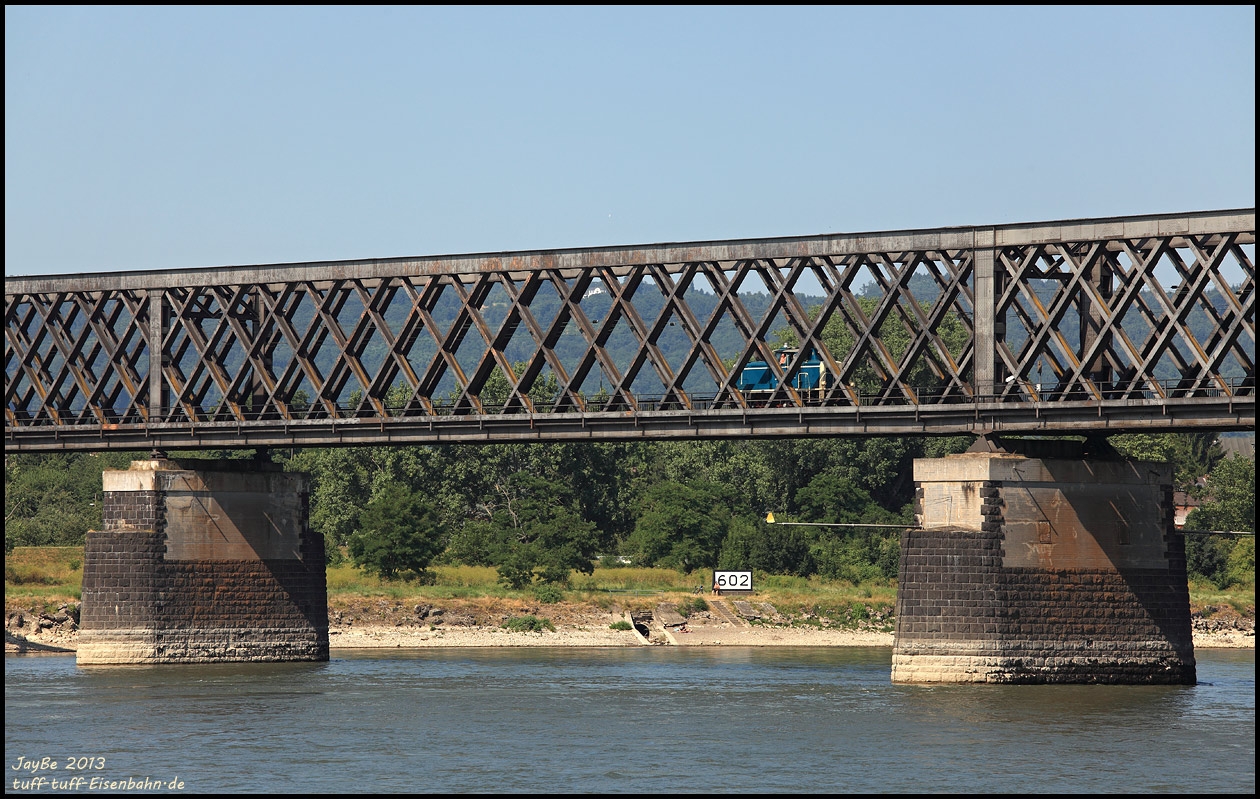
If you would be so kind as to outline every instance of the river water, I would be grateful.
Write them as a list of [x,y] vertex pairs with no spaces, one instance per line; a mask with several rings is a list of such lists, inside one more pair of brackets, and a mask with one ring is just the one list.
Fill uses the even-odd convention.
[[908,686],[891,684],[889,648],[505,648],[335,651],[331,662],[319,664],[247,664],[79,669],[72,656],[5,656],[6,793],[141,789],[147,792],[327,793],[332,792],[616,793],[1025,792],[1255,792],[1255,650],[1197,651],[1199,684],[1191,687],[1083,686]]

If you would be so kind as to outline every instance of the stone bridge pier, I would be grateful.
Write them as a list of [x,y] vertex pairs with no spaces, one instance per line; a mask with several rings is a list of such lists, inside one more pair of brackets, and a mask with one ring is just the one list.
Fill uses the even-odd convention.
[[192,460],[179,462],[159,457],[145,461],[133,461],[129,470],[107,471],[103,474],[104,530],[86,534],[78,665],[264,661],[321,661],[329,658],[326,580],[323,543],[308,527],[308,476],[283,472],[279,466],[264,462]]
[[918,529],[903,532],[892,682],[1191,684],[1196,682],[1183,537],[1173,527],[1172,466],[1161,463],[1125,461],[1103,444],[1050,441],[1003,442],[981,439],[971,453],[914,462]]

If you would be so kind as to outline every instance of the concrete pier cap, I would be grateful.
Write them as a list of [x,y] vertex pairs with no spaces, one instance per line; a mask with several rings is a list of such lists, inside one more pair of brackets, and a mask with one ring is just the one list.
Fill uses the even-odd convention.
[[903,533],[893,663],[893,682],[1148,683],[1193,684],[1195,676],[1183,539],[1173,528],[1172,466],[1163,463],[1128,461],[1102,451],[1103,457],[1073,457],[1059,445],[1045,457],[997,448],[914,462],[917,528]]
[[306,474],[284,472],[279,466],[265,461],[187,460],[154,457],[132,462],[130,468],[103,473],[103,531],[90,531],[86,536],[80,638],[76,661],[81,665],[249,661],[304,661],[328,659],[326,576],[322,541],[308,527],[309,480]]

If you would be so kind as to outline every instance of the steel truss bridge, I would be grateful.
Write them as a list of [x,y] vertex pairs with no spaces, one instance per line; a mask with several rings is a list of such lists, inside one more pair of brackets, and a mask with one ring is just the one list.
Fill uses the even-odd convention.
[[[470,255],[5,279],[5,448],[11,451],[361,445],[407,443],[877,435],[1008,434],[1255,429],[1254,209],[976,227]],[[754,361],[769,364],[776,388],[741,392],[739,376]],[[822,378],[804,389],[799,379],[816,353]]]

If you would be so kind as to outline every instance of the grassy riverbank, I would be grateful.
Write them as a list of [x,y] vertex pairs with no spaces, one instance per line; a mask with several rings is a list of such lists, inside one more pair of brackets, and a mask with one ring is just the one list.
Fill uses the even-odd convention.
[[[708,592],[709,571],[686,574],[674,570],[624,567],[597,568],[592,575],[575,574],[567,590],[541,586],[523,590],[512,590],[499,583],[496,570],[490,567],[442,566],[431,568],[431,583],[383,580],[345,563],[328,569],[329,612],[346,611],[382,603],[402,606],[476,600],[523,606],[570,604],[608,610],[615,606],[628,611],[649,610],[661,602],[677,601]],[[63,604],[79,601],[81,595],[83,547],[18,548],[6,555],[5,611],[53,610]],[[770,602],[785,614],[864,619],[873,614],[890,617],[895,601],[895,585],[858,584],[768,575],[759,579],[757,599]]]
[[[367,603],[409,606],[455,601],[492,601],[525,607],[567,604],[609,609],[615,606],[628,611],[647,610],[662,602],[680,601],[697,594],[707,594],[708,571],[685,574],[674,570],[625,567],[597,568],[592,575],[575,574],[567,590],[541,587],[514,592],[497,582],[497,572],[491,567],[443,566],[432,568],[432,583],[385,581],[345,564],[328,568],[328,588],[330,613],[361,607]],[[891,616],[895,600],[894,584],[860,584],[793,577],[757,575],[757,600],[770,602],[782,613],[796,617],[815,616],[866,622],[871,615]],[[83,547],[19,547],[5,555],[5,610],[52,610],[65,603],[78,602],[81,595]],[[1209,618],[1216,615],[1239,616],[1255,620],[1254,587],[1219,589],[1209,583],[1192,582],[1189,589],[1193,612]]]

